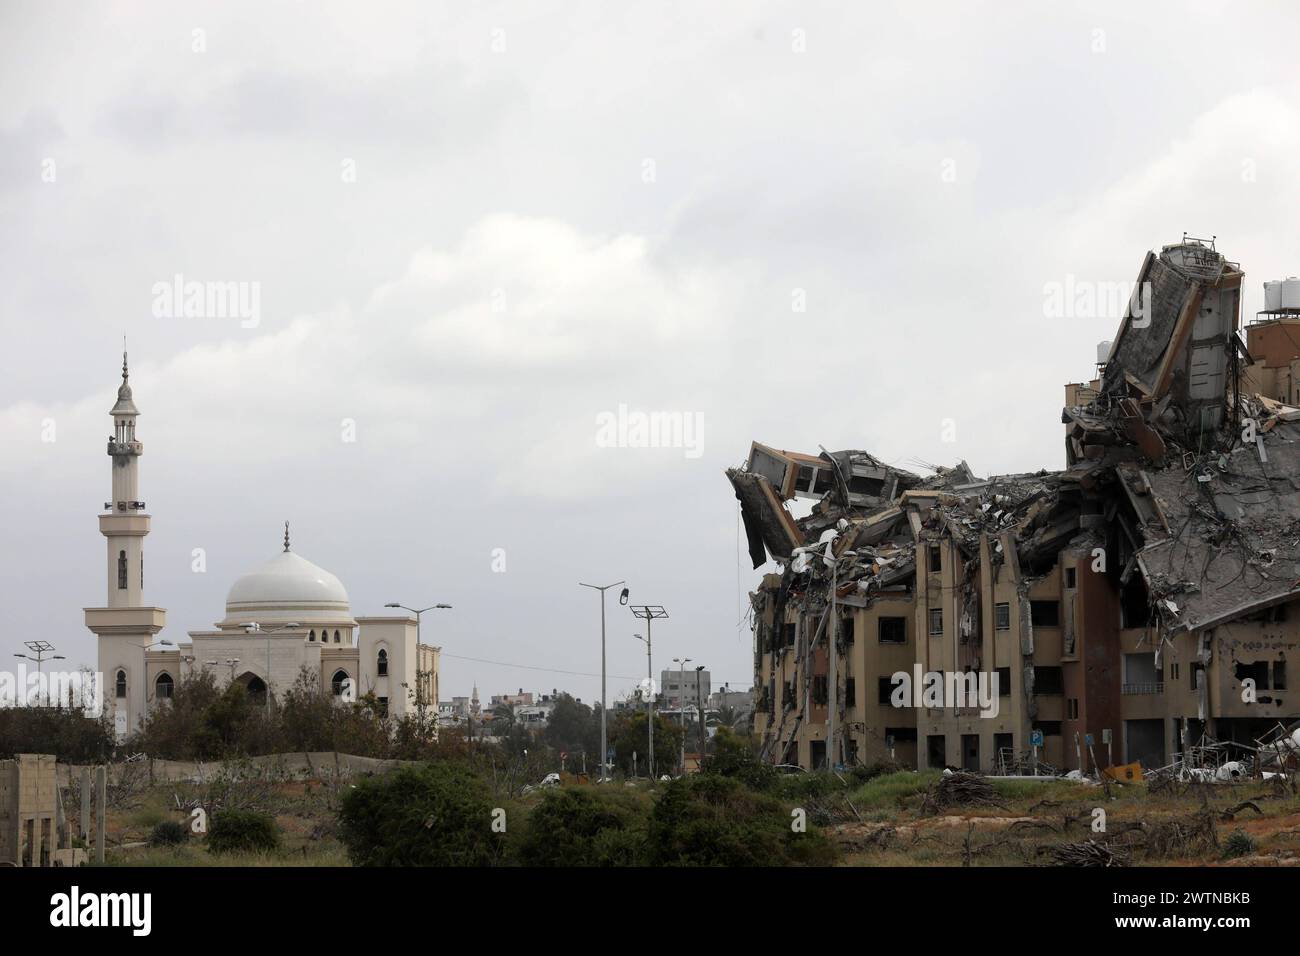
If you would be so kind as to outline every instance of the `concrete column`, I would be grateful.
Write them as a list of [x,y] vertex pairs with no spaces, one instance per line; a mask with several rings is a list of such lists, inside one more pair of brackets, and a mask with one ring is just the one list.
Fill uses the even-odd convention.
[[97,814],[96,862],[104,863],[106,834],[106,767],[102,765],[96,768]]
[[81,767],[80,786],[80,837],[89,843],[90,835],[91,809],[92,794],[91,785],[91,771],[89,766]]

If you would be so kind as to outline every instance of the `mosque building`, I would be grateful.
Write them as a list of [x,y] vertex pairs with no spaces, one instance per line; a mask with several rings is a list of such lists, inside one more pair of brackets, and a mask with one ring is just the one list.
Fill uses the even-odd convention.
[[167,611],[144,602],[144,544],[152,520],[139,493],[139,461],[144,449],[136,434],[137,408],[133,400],[125,352],[121,383],[111,415],[115,426],[107,450],[112,462],[112,500],[106,501],[98,522],[106,543],[106,607],[85,608],[86,626],[97,636],[99,669],[119,741],[137,730],[149,710],[170,699],[177,685],[196,670],[211,669],[219,686],[237,680],[257,703],[272,700],[295,684],[304,668],[320,681],[320,690],[348,702],[372,693],[389,715],[400,716],[426,706],[436,715],[440,648],[420,643],[418,618],[402,615],[353,618],[347,590],[336,576],[291,550],[289,526],[285,525],[282,552],[236,579],[227,594],[224,615],[211,630],[190,630],[187,642],[162,638]]

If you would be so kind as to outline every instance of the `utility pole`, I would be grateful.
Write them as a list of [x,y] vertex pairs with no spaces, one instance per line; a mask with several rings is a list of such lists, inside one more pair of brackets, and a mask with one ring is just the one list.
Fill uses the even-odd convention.
[[699,722],[698,734],[699,744],[699,752],[702,760],[706,747],[706,736],[704,724],[704,710],[701,686],[701,676],[704,665],[698,665],[695,670],[696,671],[697,693],[697,714]]
[[[605,596],[606,590],[626,583],[621,580],[612,584],[600,586],[579,582],[580,586],[591,588],[600,592],[601,612],[601,696],[600,705],[601,709],[600,720],[601,729],[600,780],[604,783],[608,778],[607,774],[608,762],[607,723],[606,655]],[[620,604],[626,604],[628,599],[628,588],[624,587],[620,596]]]
[[[649,749],[648,754],[648,771],[651,782],[655,782],[654,743],[654,707],[655,691],[653,674],[651,637],[651,623],[653,619],[663,619],[669,617],[668,612],[660,605],[644,605],[631,607],[634,617],[646,620],[646,635],[644,639],[647,647],[647,706]],[[641,635],[633,635],[639,639]]]

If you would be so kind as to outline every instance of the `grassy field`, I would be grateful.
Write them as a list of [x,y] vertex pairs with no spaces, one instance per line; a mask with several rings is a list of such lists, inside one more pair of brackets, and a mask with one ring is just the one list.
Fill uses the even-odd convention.
[[[857,783],[804,774],[781,778],[777,793],[787,807],[804,807],[811,822],[826,831],[839,847],[842,863],[851,866],[1033,866],[1058,864],[1089,840],[1103,849],[1086,849],[1120,865],[1149,866],[1213,865],[1300,866],[1300,796],[1281,784],[1247,783],[1100,786],[1055,780],[991,780],[990,801],[936,807],[929,798],[940,779],[939,773],[900,771]],[[334,829],[340,788],[314,781],[252,781],[196,787],[180,783],[141,787],[109,814],[107,866],[348,866],[348,859]],[[256,807],[274,814],[281,836],[281,849],[267,854],[213,854],[199,835],[176,847],[148,846],[150,830],[165,819],[189,823],[191,807],[201,793],[205,806]],[[524,811],[540,797],[536,794],[513,804]],[[1097,809],[1104,811],[1105,830],[1094,830]]]
[[[1059,862],[1056,854],[1063,846],[1091,842],[1103,845],[1118,865],[1247,865],[1300,866],[1300,796],[1283,786],[1265,783],[1176,784],[1149,788],[1146,784],[1103,787],[1055,780],[990,780],[997,802],[960,805],[937,810],[925,807],[925,792],[939,780],[938,773],[899,772],[878,777],[841,795],[820,801],[849,866],[1001,866],[1048,865]],[[1104,822],[1104,830],[1094,830],[1094,821]]]

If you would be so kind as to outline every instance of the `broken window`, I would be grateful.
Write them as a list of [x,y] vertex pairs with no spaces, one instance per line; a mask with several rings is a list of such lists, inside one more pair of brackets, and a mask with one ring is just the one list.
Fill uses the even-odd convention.
[[895,686],[891,677],[880,677],[878,680],[878,703],[882,705],[892,705],[891,697]]
[[1163,691],[1163,674],[1161,668],[1156,665],[1154,652],[1123,654],[1123,694],[1142,694],[1159,693]]
[[1079,720],[1079,703],[1078,698],[1067,698],[1067,709],[1066,720]]
[[929,571],[932,573],[939,573],[942,571],[941,550],[940,545],[932,543],[929,547]]
[[1273,661],[1273,682],[1272,686],[1274,690],[1286,690],[1286,662],[1283,660]]
[[1055,627],[1060,625],[1060,601],[1046,600],[1035,600],[1030,602],[1031,616],[1031,624],[1036,627]]
[[1199,686],[1199,679],[1198,675],[1204,670],[1204,665],[1199,662],[1193,662],[1189,674],[1191,687],[1194,691]]
[[1269,689],[1269,662],[1265,661],[1247,663],[1237,663],[1235,669],[1235,677],[1238,682],[1253,678],[1256,690],[1264,690]]
[[796,622],[788,622],[784,624],[783,633],[783,640],[782,647],[793,646],[796,640]]
[[850,645],[854,643],[854,618],[850,616],[840,619],[839,632],[840,638],[846,645]]
[[1058,666],[1034,666],[1034,693],[1042,695],[1060,695],[1064,694],[1063,681],[1063,669]]
[[856,707],[856,683],[854,678],[847,678],[845,682],[845,707]]
[[1011,667],[1001,667],[996,669],[996,673],[998,684],[998,691],[999,697],[1011,695]]
[[850,493],[874,497],[879,497],[884,489],[884,479],[872,477],[853,475],[848,481]]
[[1121,628],[1137,628],[1146,627],[1151,618],[1147,589],[1141,575],[1135,572],[1121,591]]
[[815,705],[824,706],[828,703],[828,681],[826,675],[814,675],[812,682],[812,700]]
[[887,738],[893,738],[894,743],[915,743],[918,738],[916,727],[899,727],[895,728],[885,727],[885,734]]
[[879,643],[902,644],[906,642],[906,617],[882,617],[878,619],[879,635]]
[[1033,724],[1032,729],[1040,730],[1044,736],[1061,736],[1062,730],[1062,724],[1058,721],[1041,721]]
[[995,630],[1010,630],[1010,604],[1005,602],[995,604]]
[[1068,589],[1076,589],[1076,569],[1073,567],[1067,567],[1065,570],[1065,587]]
[[932,635],[943,635],[943,612],[941,608],[933,608],[929,610],[929,634]]

